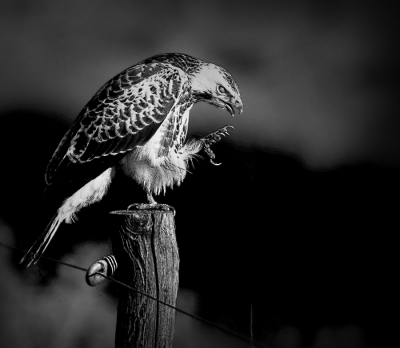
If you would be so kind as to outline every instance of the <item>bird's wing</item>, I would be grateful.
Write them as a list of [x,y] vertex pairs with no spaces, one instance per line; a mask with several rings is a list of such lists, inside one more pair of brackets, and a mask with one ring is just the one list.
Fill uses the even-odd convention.
[[73,125],[63,138],[48,164],[45,177],[47,185],[66,178],[85,176],[85,181],[90,180],[109,167],[114,165],[123,157],[125,153],[146,142],[151,138],[167,116],[174,111],[183,95],[188,95],[189,85],[188,77],[179,69],[167,64],[154,63],[150,64],[139,64],[127,69],[105,84],[84,108]]

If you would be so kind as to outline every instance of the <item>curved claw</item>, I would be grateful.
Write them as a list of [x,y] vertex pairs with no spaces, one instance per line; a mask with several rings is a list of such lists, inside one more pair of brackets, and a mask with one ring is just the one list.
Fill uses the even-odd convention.
[[210,159],[210,161],[213,165],[218,166],[219,166],[223,163],[216,163],[212,160],[214,159]]
[[220,141],[221,141],[222,137],[226,137],[226,136],[230,135],[228,131],[229,128],[235,129],[235,127],[230,125],[223,127],[216,131],[201,139],[200,141],[202,141],[205,153],[207,154],[210,159],[211,163],[216,166],[219,166],[223,163],[218,163],[214,162],[215,156],[213,152],[210,147],[214,144]]

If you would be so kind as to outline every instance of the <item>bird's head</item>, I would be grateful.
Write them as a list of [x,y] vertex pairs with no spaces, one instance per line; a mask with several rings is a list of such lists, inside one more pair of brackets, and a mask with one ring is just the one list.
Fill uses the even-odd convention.
[[237,108],[242,114],[243,110],[243,104],[238,86],[231,74],[221,67],[211,63],[204,62],[192,75],[191,84],[193,93],[197,101],[203,101],[220,108],[225,109],[230,112],[233,117],[235,115],[234,108]]

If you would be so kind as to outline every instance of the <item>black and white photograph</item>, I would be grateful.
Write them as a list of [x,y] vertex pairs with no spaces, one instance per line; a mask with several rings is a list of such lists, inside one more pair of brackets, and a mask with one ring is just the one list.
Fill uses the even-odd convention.
[[367,348],[393,347],[399,345],[399,243],[400,151],[399,60],[399,13],[395,1],[323,1],[131,0],[106,1],[0,0],[0,347],[25,348]]

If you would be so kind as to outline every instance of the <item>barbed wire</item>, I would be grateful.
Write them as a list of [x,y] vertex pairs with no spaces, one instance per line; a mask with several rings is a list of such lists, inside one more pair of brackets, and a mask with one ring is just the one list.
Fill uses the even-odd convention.
[[[136,292],[153,300],[178,312],[193,319],[203,323],[220,331],[244,341],[251,344],[251,347],[261,347],[269,348],[266,344],[254,340],[252,327],[253,325],[252,320],[253,322],[253,310],[251,306],[250,321],[250,330],[251,338],[226,328],[220,326],[215,324],[208,320],[196,315],[190,313],[186,311],[174,306],[169,304],[135,288],[128,285],[112,277],[103,274],[99,272],[95,272],[90,276],[99,275],[115,283],[132,291]],[[87,272],[87,269],[76,265],[46,256],[41,255],[41,258],[56,263],[72,268],[82,271]],[[0,246],[8,249],[15,250],[23,252],[27,252],[27,250],[21,248],[8,245],[4,243],[0,242]]]

